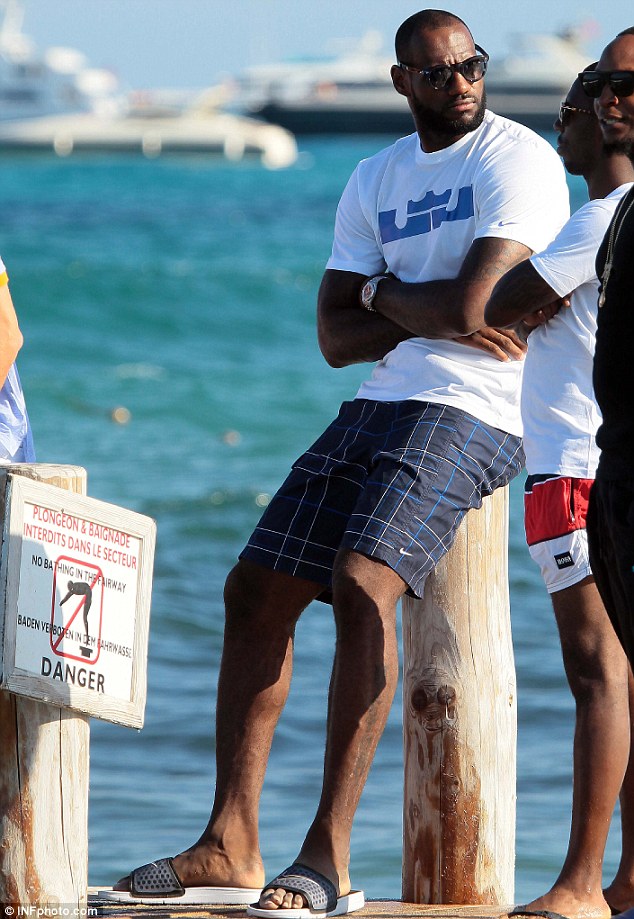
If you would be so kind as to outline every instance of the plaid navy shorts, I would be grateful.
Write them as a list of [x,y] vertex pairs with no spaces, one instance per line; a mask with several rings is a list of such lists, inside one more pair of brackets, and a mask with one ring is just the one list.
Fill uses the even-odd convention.
[[455,407],[417,401],[385,402],[357,399],[343,404],[337,418],[307,452],[296,461],[288,478],[270,503],[240,557],[280,571],[330,587],[335,556],[344,547],[384,562],[402,577],[413,595],[422,596],[425,578],[451,546],[460,522],[468,509],[482,506],[482,498],[507,483],[521,470],[524,458],[520,438],[494,428]]

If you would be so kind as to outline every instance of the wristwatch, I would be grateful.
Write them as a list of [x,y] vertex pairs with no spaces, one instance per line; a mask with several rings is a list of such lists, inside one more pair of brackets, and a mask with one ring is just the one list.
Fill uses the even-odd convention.
[[388,274],[381,274],[369,278],[364,282],[360,289],[359,297],[361,306],[370,311],[377,312],[373,305],[379,283],[388,277]]

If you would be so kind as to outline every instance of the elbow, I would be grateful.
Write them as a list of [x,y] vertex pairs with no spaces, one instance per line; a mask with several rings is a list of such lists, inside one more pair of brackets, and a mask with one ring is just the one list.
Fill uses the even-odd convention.
[[507,325],[512,324],[514,317],[508,314],[513,311],[509,309],[509,297],[505,287],[499,280],[491,292],[484,308],[484,321],[487,326],[497,328],[502,328]]
[[24,338],[22,333],[19,327],[15,331],[13,338],[13,344],[15,353],[14,360],[17,358],[19,352],[23,346],[24,342]]
[[340,369],[348,366],[349,362],[345,360],[334,355],[324,355],[326,361],[330,367],[336,369]]
[[329,366],[336,369],[342,368],[348,365],[350,362],[343,353],[341,348],[337,346],[336,341],[330,340],[326,340],[320,336],[319,345],[322,355]]
[[497,328],[503,328],[512,327],[524,315],[522,305],[526,298],[526,292],[529,287],[530,276],[525,273],[530,266],[529,262],[525,262],[512,269],[497,282],[490,294],[484,309],[484,319],[487,326]]
[[328,365],[333,368],[338,369],[347,366],[351,363],[350,355],[345,349],[345,337],[337,327],[326,321],[320,315],[317,325],[317,332],[318,344],[322,355]]
[[501,328],[504,324],[504,319],[503,312],[499,310],[495,301],[490,300],[485,307],[484,316],[484,321],[487,326]]
[[518,316],[509,316],[509,312],[508,308],[505,309],[504,304],[492,298],[485,308],[484,317],[485,325],[491,327],[500,329],[513,326],[520,317]]
[[458,322],[452,332],[452,337],[454,336],[463,337],[468,336],[482,327],[482,322],[474,323],[466,319],[462,322]]
[[5,341],[6,352],[11,359],[11,364],[15,361],[24,343],[24,339],[20,327],[16,326],[7,334]]

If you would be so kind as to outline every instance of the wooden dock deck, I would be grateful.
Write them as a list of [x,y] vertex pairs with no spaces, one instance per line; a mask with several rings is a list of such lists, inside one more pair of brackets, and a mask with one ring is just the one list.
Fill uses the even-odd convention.
[[[385,900],[367,900],[364,908],[351,914],[359,919],[496,919],[507,914],[513,906],[469,905],[428,905],[407,903],[397,900]],[[89,892],[89,916],[99,919],[137,919],[141,917],[148,919],[177,919],[190,917],[198,919],[239,919],[245,915],[245,908],[241,906],[179,906],[175,903],[173,907],[162,905],[158,906],[139,904],[122,904],[96,899],[96,890]]]

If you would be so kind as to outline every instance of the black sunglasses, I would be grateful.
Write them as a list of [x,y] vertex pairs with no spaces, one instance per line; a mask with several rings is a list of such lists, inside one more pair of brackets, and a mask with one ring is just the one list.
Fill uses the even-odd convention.
[[582,88],[586,95],[594,99],[599,98],[607,83],[616,97],[626,97],[634,94],[634,71],[585,71],[578,74]]
[[593,111],[579,108],[571,105],[563,101],[560,105],[559,111],[558,120],[562,128],[566,128],[570,123],[572,114],[577,113],[595,116]]
[[422,76],[434,90],[444,89],[451,81],[456,72],[472,85],[484,78],[489,60],[489,56],[480,46],[474,45],[479,54],[462,62],[452,65],[438,65],[420,69],[400,62],[396,65],[402,69]]

